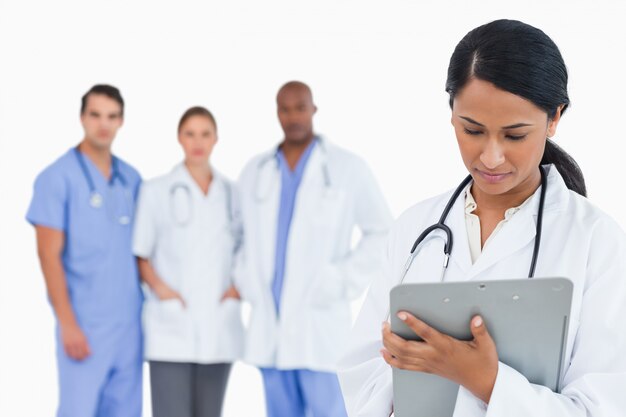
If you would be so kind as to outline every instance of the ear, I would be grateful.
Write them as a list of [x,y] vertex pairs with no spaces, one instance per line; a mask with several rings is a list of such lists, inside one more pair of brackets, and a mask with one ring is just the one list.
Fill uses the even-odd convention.
[[557,110],[554,117],[548,122],[547,137],[549,138],[553,137],[556,133],[556,130],[561,117],[561,114],[564,107],[564,105],[560,105],[557,109]]
[[317,106],[314,105],[313,107],[314,111],[313,109],[313,114],[316,114],[317,110]]

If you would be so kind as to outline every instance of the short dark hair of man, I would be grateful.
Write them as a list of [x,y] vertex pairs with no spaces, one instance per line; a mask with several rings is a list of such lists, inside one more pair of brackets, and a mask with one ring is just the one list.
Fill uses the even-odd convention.
[[93,94],[99,94],[104,95],[116,101],[120,105],[121,109],[121,114],[123,117],[124,111],[124,101],[118,88],[110,85],[104,84],[98,84],[91,87],[89,91],[84,94],[81,99],[81,114],[83,114],[85,110],[87,102],[88,97]]

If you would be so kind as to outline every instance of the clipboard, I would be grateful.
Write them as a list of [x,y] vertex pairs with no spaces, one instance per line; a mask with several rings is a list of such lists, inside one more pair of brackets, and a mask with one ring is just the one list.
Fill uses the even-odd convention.
[[[408,311],[439,331],[461,340],[471,340],[470,321],[477,313],[481,315],[496,345],[500,361],[519,371],[532,383],[543,385],[556,392],[560,391],[560,378],[566,346],[573,290],[573,282],[564,278],[525,278],[509,280],[427,283],[409,283],[396,286],[390,291],[390,309],[391,331],[406,339],[421,340],[418,336],[395,315],[400,311]],[[393,368],[394,413],[396,417],[451,417],[454,411],[459,385],[436,375]]]

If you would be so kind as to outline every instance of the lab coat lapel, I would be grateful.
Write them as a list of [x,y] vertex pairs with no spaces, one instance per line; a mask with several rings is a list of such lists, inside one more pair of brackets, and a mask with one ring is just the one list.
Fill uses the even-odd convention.
[[[311,152],[311,153],[305,167],[299,189],[304,189],[310,192],[310,187],[324,182],[322,166],[323,165],[325,156],[320,148],[320,147],[325,145],[319,142],[317,142]],[[304,193],[298,192],[297,200],[300,200],[299,196]]]
[[300,184],[298,188],[290,230],[290,234],[297,235],[301,233],[307,234],[306,228],[303,228],[305,224],[309,224],[313,215],[316,211],[322,201],[323,183],[323,172],[322,167],[325,156],[320,148],[321,144],[318,142],[312,150],[304,170]]
[[195,198],[200,189],[193,179],[191,175],[185,166],[183,161],[174,167],[172,174],[174,184],[179,184],[188,187],[189,193],[191,198]]
[[280,191],[281,187],[281,182],[280,173],[277,167],[275,157],[273,157],[261,166],[258,173],[258,180],[257,187],[261,188],[252,191],[257,194],[254,202],[257,206],[258,217],[255,221],[258,232],[257,237],[260,241],[258,246],[265,253],[257,257],[262,272],[261,276],[265,278],[267,284],[271,283],[274,275],[275,252]]
[[446,224],[449,225],[453,235],[453,244],[451,256],[451,259],[461,271],[463,275],[466,275],[472,266],[466,227],[465,220],[465,212],[464,193],[462,193],[455,202],[447,219]]
[[316,224],[313,220],[318,212],[322,199],[320,191],[323,187],[322,182],[322,160],[324,156],[319,148],[321,144],[317,143],[311,152],[305,166],[296,196],[289,234],[285,274],[286,278],[283,291],[303,291],[310,282],[305,285],[296,284],[300,281],[289,280],[289,277],[301,275],[301,271],[310,267],[311,259],[310,251],[315,250],[314,228]]

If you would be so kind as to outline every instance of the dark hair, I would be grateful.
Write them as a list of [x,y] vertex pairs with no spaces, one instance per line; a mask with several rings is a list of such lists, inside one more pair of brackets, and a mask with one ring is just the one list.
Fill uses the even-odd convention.
[[185,111],[181,117],[178,126],[178,132],[180,132],[182,126],[190,117],[195,116],[200,116],[207,117],[211,121],[217,131],[217,125],[214,117],[212,113],[207,109],[203,107],[199,106],[194,106]]
[[[445,90],[449,93],[451,108],[455,97],[468,81],[475,78],[492,83],[498,88],[519,96],[528,100],[546,112],[549,119],[554,118],[560,105],[562,107],[561,114],[566,110],[570,103],[567,91],[568,73],[559,49],[553,41],[542,31],[530,25],[514,20],[497,20],[471,30],[457,45],[450,60]],[[575,160],[548,138],[541,164],[554,164],[563,177],[567,187],[581,195],[586,196],[586,188],[583,174]]]
[[116,101],[120,105],[121,109],[121,114],[123,117],[124,111],[124,101],[118,88],[109,85],[103,84],[98,84],[91,87],[89,91],[84,94],[81,99],[81,107],[80,111],[82,115],[85,110],[87,103],[88,97],[93,94],[99,94],[104,95]]

